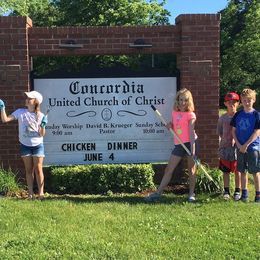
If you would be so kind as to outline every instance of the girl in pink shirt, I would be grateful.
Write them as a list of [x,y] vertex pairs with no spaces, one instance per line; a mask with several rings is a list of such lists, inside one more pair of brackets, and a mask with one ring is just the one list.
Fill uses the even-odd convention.
[[165,170],[163,178],[156,192],[151,194],[147,198],[146,196],[146,201],[151,202],[159,200],[160,197],[164,189],[168,184],[172,177],[173,172],[181,160],[184,156],[188,156],[189,187],[189,193],[188,202],[195,202],[195,196],[194,192],[195,188],[196,172],[196,167],[193,158],[195,155],[195,140],[197,137],[194,129],[196,118],[194,111],[194,105],[192,95],[190,91],[185,88],[177,92],[172,114],[172,122],[168,123],[166,127],[168,128],[172,128],[186,147],[192,152],[190,157],[185,150],[176,138],[173,139],[175,145],[170,158],[167,166]]

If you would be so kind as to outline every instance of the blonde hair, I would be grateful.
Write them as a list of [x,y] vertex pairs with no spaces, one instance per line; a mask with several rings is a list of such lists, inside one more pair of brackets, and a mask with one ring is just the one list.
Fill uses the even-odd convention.
[[180,90],[179,90],[176,95],[173,109],[176,111],[180,111],[179,106],[179,100],[180,96],[184,96],[187,100],[187,104],[186,111],[188,112],[192,112],[196,109],[194,109],[194,105],[193,98],[191,93],[188,89],[184,88]]
[[242,91],[240,96],[243,97],[249,98],[255,100],[256,100],[256,91],[248,88],[244,88],[246,89],[242,89],[244,90]]

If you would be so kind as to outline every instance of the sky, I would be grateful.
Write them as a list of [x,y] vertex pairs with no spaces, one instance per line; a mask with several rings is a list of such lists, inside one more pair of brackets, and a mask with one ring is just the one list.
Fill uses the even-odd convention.
[[227,0],[167,0],[167,5],[166,3],[165,8],[171,13],[170,22],[171,24],[175,24],[175,19],[178,15],[183,14],[194,14],[194,13],[198,14],[205,13],[216,13],[226,7],[229,1]]

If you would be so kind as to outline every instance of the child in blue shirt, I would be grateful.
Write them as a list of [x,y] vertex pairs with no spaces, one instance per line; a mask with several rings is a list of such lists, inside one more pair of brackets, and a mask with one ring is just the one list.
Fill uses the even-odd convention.
[[243,106],[243,109],[237,112],[234,116],[231,121],[232,130],[232,134],[238,148],[237,161],[237,169],[241,174],[241,181],[242,193],[241,200],[245,202],[248,201],[248,189],[247,191],[248,180],[247,171],[252,174],[253,174],[256,194],[255,197],[255,202],[260,203],[260,113],[253,108],[253,106],[256,100],[256,91],[246,88],[242,92],[240,96],[241,102]]

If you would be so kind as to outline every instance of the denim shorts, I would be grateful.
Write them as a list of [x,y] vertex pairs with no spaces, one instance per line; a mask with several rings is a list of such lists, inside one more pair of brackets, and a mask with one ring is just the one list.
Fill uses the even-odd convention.
[[254,174],[260,172],[260,152],[256,150],[255,151],[245,152],[247,153],[242,153],[238,151],[237,158],[237,170],[240,172],[244,173],[248,171],[249,173]]
[[[180,157],[188,156],[187,152],[186,151],[181,144],[177,144],[179,145],[175,145],[174,149],[172,151],[172,155],[174,155]],[[195,139],[195,155],[199,154],[198,153],[199,148],[198,143],[197,139],[196,141]],[[188,149],[190,152],[191,150],[190,142],[186,142],[188,143],[184,143],[184,144]]]
[[42,142],[41,144],[40,144],[36,146],[26,146],[22,144],[20,144],[20,151],[21,157],[33,156],[36,157],[45,157],[44,150],[44,146]]

